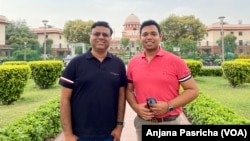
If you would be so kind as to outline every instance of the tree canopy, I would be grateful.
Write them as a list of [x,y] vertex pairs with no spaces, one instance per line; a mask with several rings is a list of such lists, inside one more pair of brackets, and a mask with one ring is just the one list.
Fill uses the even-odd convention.
[[6,44],[11,45],[20,45],[22,46],[17,46],[19,47],[14,49],[19,49],[23,47],[24,43],[25,42],[30,45],[36,46],[39,45],[36,34],[30,31],[29,27],[27,25],[25,20],[21,20],[17,21],[13,21],[9,24],[6,27]]
[[40,51],[41,49],[39,43],[37,39],[37,34],[33,33],[27,25],[25,20],[20,20],[16,21],[11,21],[11,23],[6,26],[6,44],[11,46],[13,54],[14,59],[20,60],[18,59],[24,58],[24,50],[26,47],[27,53],[27,60],[33,59],[34,57],[39,58]]
[[[237,48],[237,46],[236,41],[237,37],[231,34],[227,34],[223,39],[224,39],[224,45],[225,53],[229,52],[234,53],[236,48]],[[222,40],[221,38],[215,42],[217,43],[219,47],[222,47]]]
[[84,21],[79,19],[77,20],[71,20],[66,22],[64,26],[63,33],[63,34],[66,39],[68,43],[84,43],[89,44],[89,37],[91,25],[94,23],[92,20],[88,21]]
[[121,38],[120,42],[125,49],[129,44],[130,40],[130,39],[126,37],[125,38]]
[[206,27],[200,20],[196,18],[192,15],[188,16],[178,16],[173,14],[164,20],[160,22],[161,30],[162,28],[163,38],[163,42],[167,47],[165,48],[172,49],[169,51],[173,51],[172,48],[175,47],[179,47],[181,53],[186,53],[191,52],[193,53],[197,51],[197,47],[196,46],[197,42],[201,40],[206,32]]
[[193,41],[197,41],[201,40],[206,32],[206,26],[202,23],[201,23],[199,19],[196,19],[193,15],[187,16],[182,16],[170,15],[169,17],[159,23],[162,29],[163,37],[163,41],[167,42],[171,42],[176,45],[178,45],[179,42],[188,41],[188,42]]

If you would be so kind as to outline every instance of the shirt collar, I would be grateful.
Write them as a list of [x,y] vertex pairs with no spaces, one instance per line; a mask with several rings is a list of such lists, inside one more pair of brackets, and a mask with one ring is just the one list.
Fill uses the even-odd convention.
[[[96,58],[92,55],[91,51],[92,49],[91,47],[86,53],[86,58],[90,59],[91,58]],[[106,58],[112,58],[113,57],[111,53],[107,52],[107,54]]]
[[[156,52],[156,56],[163,56],[164,55],[164,51],[160,45],[159,48],[159,49],[157,53]],[[141,58],[146,58],[145,51],[145,49],[141,54]]]

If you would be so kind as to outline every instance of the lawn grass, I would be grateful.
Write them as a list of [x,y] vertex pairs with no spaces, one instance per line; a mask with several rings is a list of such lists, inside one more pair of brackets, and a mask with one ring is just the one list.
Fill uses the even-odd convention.
[[[242,87],[233,88],[230,86],[227,80],[221,77],[200,77],[198,76],[195,78],[201,91],[206,94],[207,94],[216,100],[220,103],[233,109],[237,113],[245,117],[250,120],[250,83],[247,83],[241,86]],[[0,128],[2,128],[10,123],[15,121],[19,118],[25,116],[27,113],[36,109],[41,105],[56,97],[60,95],[60,87],[58,83],[53,88],[43,90],[39,88],[35,85],[33,80],[30,79],[22,95],[20,100],[16,102],[12,105],[0,105]]]
[[37,86],[35,84],[33,80],[31,79],[30,79],[24,90],[23,94],[21,94],[21,98],[18,101],[11,105],[2,105],[2,103],[0,103],[0,128],[1,128],[16,120],[21,117],[25,116],[28,112],[35,110],[40,106],[45,103],[54,98],[60,95],[60,88],[59,84],[57,84],[51,88],[49,89],[41,89]]
[[234,88],[231,86],[229,84],[228,80],[225,79],[221,77],[197,77],[195,78],[201,91],[206,94],[207,94],[218,101],[220,103],[232,109],[237,113],[245,117],[250,120],[250,83],[246,83],[241,86]]

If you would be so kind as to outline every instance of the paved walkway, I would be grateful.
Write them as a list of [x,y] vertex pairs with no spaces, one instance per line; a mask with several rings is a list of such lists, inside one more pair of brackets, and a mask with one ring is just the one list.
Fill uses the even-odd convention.
[[[136,113],[132,110],[128,104],[127,104],[125,116],[125,124],[122,134],[121,141],[136,141],[136,132],[134,126],[134,118],[136,115]],[[53,141],[63,141],[63,134],[61,134]],[[188,124],[189,124],[189,122],[184,114],[181,114],[181,116],[184,122]]]

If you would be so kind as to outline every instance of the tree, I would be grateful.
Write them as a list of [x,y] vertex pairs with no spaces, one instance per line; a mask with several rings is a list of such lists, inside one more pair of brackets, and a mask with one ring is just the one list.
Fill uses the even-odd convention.
[[142,44],[139,38],[137,38],[136,41],[136,45],[138,45],[137,51],[140,51],[141,53],[142,49],[143,49]]
[[35,46],[39,45],[39,43],[37,39],[37,35],[35,33],[31,32],[28,26],[27,25],[25,20],[20,20],[18,21],[13,21],[9,24],[6,27],[6,44],[10,45],[14,50],[23,49],[24,45],[24,41],[25,42],[30,45],[34,47]]
[[[237,44],[236,43],[237,37],[232,34],[226,34],[228,35],[224,36],[224,45],[225,53],[232,52],[230,53],[234,53],[236,48],[237,48]],[[217,43],[219,47],[222,47],[222,38],[221,38],[215,42]]]
[[199,19],[196,19],[193,15],[187,16],[182,16],[170,15],[169,17],[164,20],[160,22],[161,30],[162,28],[163,38],[163,42],[166,44],[171,44],[171,46],[177,46],[181,48],[180,51],[183,53],[193,52],[193,51],[197,50],[197,47],[194,48],[193,44],[196,43],[201,40],[206,32],[206,26],[202,23],[201,23]]
[[[41,59],[40,56],[36,50],[32,50],[29,48],[27,49],[26,50],[26,55],[27,61],[33,60],[32,61]],[[14,60],[23,60],[24,58],[24,50],[17,50],[13,52],[13,56]]]
[[[25,20],[19,20],[17,21],[11,21],[11,23],[6,26],[6,44],[13,48],[12,52],[13,52],[14,56],[15,54],[14,58],[19,60],[23,60],[23,57],[16,57],[18,56],[16,55],[20,53],[14,53],[17,51],[17,52],[19,51],[24,52],[24,45],[26,41],[26,50],[30,50],[29,49],[36,51],[34,52],[38,52],[35,54],[40,54],[40,47],[39,43],[37,39],[37,34],[34,33],[30,31],[29,27],[27,25]],[[29,53],[31,52],[27,52],[27,56],[29,56]]]
[[[53,41],[52,39],[46,39],[46,54],[49,55],[51,55],[52,51],[52,47]],[[41,51],[43,55],[44,51],[44,48],[43,45],[40,49],[40,53]],[[48,56],[50,57],[52,56]]]
[[125,50],[127,49],[125,48],[129,45],[130,39],[126,37],[123,38],[122,37],[120,41]]
[[89,44],[89,37],[91,25],[94,23],[92,20],[88,21],[76,20],[71,21],[71,20],[65,23],[63,31],[63,34],[66,39],[68,43],[82,43]]

